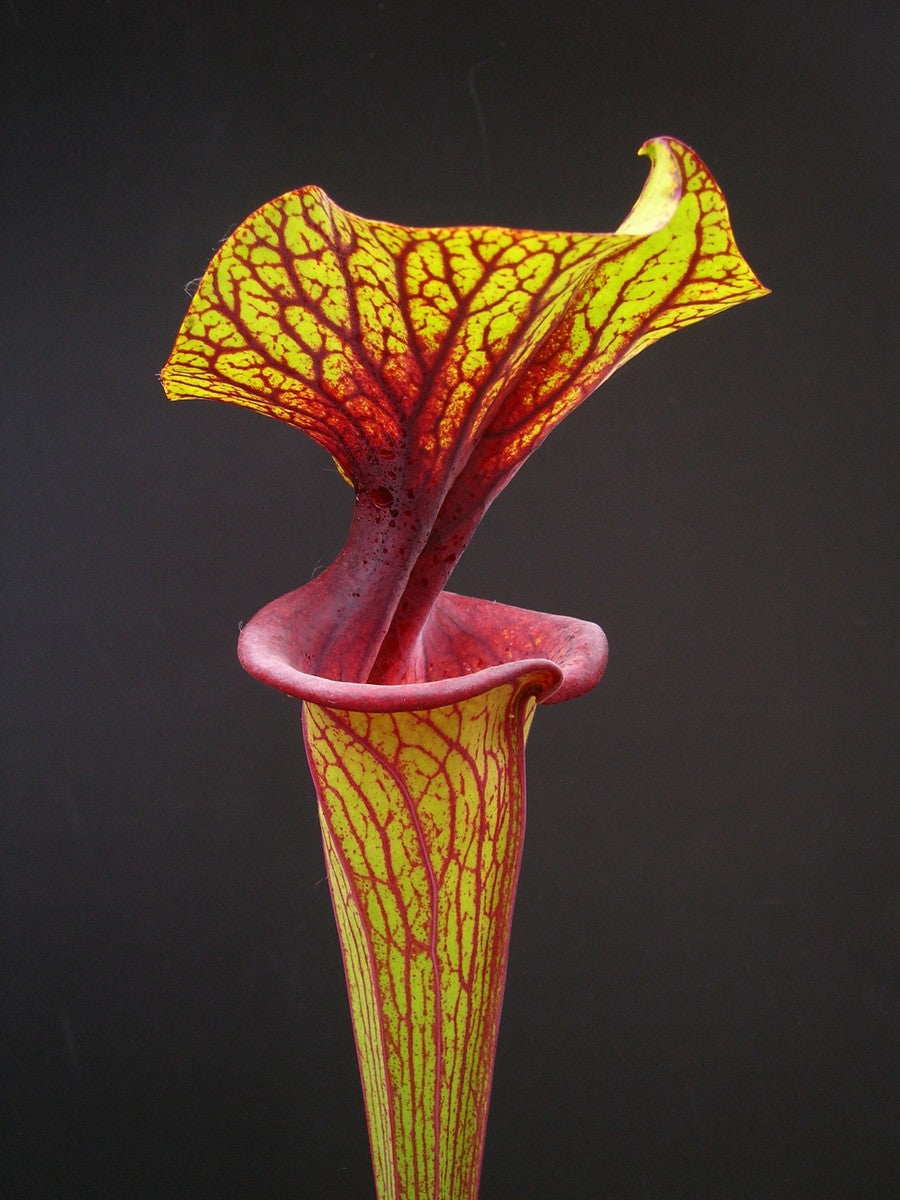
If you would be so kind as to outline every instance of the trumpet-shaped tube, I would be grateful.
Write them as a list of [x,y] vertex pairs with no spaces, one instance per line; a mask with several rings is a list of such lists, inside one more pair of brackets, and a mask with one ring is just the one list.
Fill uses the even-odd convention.
[[343,954],[379,1200],[476,1200],[525,821],[524,744],[536,702],[576,695],[596,683],[606,665],[606,640],[596,625],[442,593],[431,621],[427,676],[418,682],[394,686],[348,684],[311,675],[303,668],[320,653],[303,639],[307,605],[316,590],[301,589],[265,608],[242,632],[240,654],[245,667],[260,678],[305,701],[304,724],[307,754],[317,793],[326,864]]

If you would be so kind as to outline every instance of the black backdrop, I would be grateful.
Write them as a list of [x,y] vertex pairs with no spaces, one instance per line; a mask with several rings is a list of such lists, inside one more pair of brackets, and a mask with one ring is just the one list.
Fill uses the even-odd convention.
[[890,632],[891,425],[886,344],[893,249],[890,68],[897,34],[882,4],[494,2],[475,7],[360,1],[173,5],[92,0],[70,4],[3,4],[2,422],[3,492],[2,1195],[12,1198],[371,1198],[372,1186],[354,1052],[296,706],[242,674],[233,654],[239,622],[332,559],[346,530],[351,497],[320,450],[290,428],[224,405],[166,404],[156,379],[188,302],[185,290],[229,230],[264,200],[314,181],[348,209],[402,222],[612,229],[633,203],[647,168],[634,152],[646,137],[669,132],[693,144],[725,188],[741,248],[774,295],[669,338],[625,368],[552,437],[493,508],[452,581],[456,590],[600,621],[613,647],[607,677],[590,697],[539,714],[529,749],[529,823],[483,1177],[483,1200],[745,1200],[884,1197],[891,1193],[891,972],[890,713],[896,666]]

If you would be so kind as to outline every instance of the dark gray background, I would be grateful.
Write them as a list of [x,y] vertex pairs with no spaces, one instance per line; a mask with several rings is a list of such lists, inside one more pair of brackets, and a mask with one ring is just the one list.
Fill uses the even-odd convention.
[[259,204],[292,187],[317,181],[345,208],[401,222],[613,229],[634,201],[647,167],[634,153],[645,138],[667,132],[693,144],[726,190],[740,247],[774,295],[668,338],[620,372],[549,440],[493,508],[453,580],[456,590],[600,621],[612,644],[609,674],[590,697],[539,714],[530,747],[529,823],[483,1177],[483,1200],[871,1200],[891,1194],[892,971],[891,718],[897,665],[891,633],[892,424],[887,346],[895,235],[890,76],[897,35],[885,4],[499,2],[476,6],[383,3],[7,3],[2,6],[2,436],[3,468],[2,1195],[12,1198],[370,1198],[373,1190],[349,1019],[296,706],[242,674],[233,651],[240,621],[332,560],[347,527],[351,497],[323,453],[292,429],[225,405],[166,403],[156,379],[189,301],[184,291],[231,229]]

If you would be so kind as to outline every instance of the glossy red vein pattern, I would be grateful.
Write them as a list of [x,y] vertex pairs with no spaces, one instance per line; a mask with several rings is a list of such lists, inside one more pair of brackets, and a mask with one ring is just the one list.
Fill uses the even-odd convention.
[[227,241],[202,280],[162,378],[170,396],[214,398],[249,406],[297,425],[325,446],[356,490],[358,503],[347,547],[321,583],[322,619],[333,628],[330,642],[319,639],[323,675],[388,682],[404,679],[433,602],[488,504],[548,432],[622,362],[673,329],[765,292],[737,250],[721,193],[699,158],[682,143],[664,138],[646,144],[654,168],[634,210],[615,234],[573,234],[486,228],[413,229],[357,217],[338,208],[317,187],[291,192],[258,210]]
[[573,697],[594,685],[606,663],[606,641],[596,625],[442,593],[429,626],[428,679],[401,685],[347,684],[308,674],[306,668],[318,655],[304,640],[307,587],[268,605],[245,629],[240,642],[241,660],[257,677],[304,701],[306,748],[316,787],[326,862],[343,953],[364,1092],[379,1200],[476,1200],[513,908],[524,830],[524,743],[535,702]]
[[[476,1196],[495,1042],[502,997],[512,905],[524,831],[523,747],[525,718],[532,708],[512,684],[460,703],[424,712],[392,714],[343,713],[306,705],[307,744],[318,787],[323,838],[342,939],[364,1089],[369,1097],[370,1129],[383,1195],[426,1198]],[[396,1144],[408,1148],[402,1156],[389,1153]]]

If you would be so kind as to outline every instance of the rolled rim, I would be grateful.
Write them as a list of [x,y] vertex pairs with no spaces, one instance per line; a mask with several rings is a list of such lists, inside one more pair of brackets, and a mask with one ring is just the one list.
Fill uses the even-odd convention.
[[516,684],[542,703],[559,702],[585,693],[599,681],[607,663],[608,647],[604,633],[595,623],[537,612],[448,592],[440,594],[425,632],[418,677],[402,683],[380,684],[329,679],[307,668],[316,659],[316,647],[303,644],[305,587],[270,602],[243,627],[237,647],[240,664],[255,678],[297,699],[348,711],[378,712],[426,710],[457,703],[505,684]]

